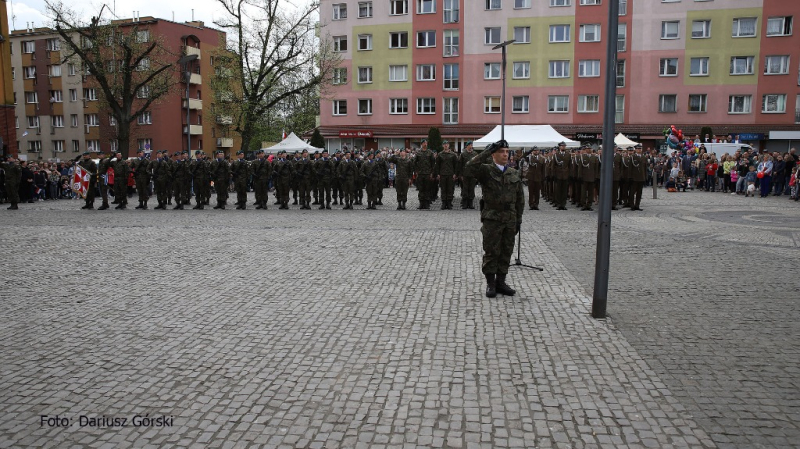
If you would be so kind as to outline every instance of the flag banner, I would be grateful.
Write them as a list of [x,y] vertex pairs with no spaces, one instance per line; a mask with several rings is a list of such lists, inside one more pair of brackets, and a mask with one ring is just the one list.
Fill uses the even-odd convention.
[[86,197],[89,187],[90,178],[91,174],[82,167],[80,165],[76,165],[74,170],[73,177],[71,184],[72,190],[79,194],[82,198]]
[[282,132],[282,140],[285,140],[287,136],[286,131],[285,133],[285,128]]

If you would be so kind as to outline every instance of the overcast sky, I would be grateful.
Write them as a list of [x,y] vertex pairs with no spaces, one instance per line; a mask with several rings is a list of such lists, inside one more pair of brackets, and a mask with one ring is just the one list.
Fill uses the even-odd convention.
[[[209,26],[213,26],[213,20],[223,15],[223,11],[217,0],[109,0],[105,1],[97,0],[82,1],[66,0],[66,4],[78,9],[87,19],[97,14],[105,2],[108,6],[107,10],[103,12],[103,18],[111,18],[108,12],[115,10],[117,18],[131,18],[135,10],[140,17],[150,16],[179,22],[192,21],[192,10],[194,10],[194,20],[202,20]],[[33,22],[35,27],[48,26],[44,0],[8,0],[7,5],[9,17],[9,26],[12,30],[17,29],[25,29],[28,22]]]

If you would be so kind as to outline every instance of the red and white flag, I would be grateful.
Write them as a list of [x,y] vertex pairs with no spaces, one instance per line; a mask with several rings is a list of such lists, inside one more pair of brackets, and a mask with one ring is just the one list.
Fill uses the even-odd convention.
[[287,136],[286,131],[285,133],[285,128],[282,132],[282,140],[285,140]]
[[79,194],[83,198],[85,198],[89,188],[90,178],[91,174],[89,172],[79,165],[76,165],[73,174],[71,185],[72,190]]

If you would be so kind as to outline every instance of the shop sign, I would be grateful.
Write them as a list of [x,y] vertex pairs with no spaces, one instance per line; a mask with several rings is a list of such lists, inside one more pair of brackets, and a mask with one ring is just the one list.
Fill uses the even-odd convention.
[[339,138],[372,138],[373,136],[372,131],[339,131]]

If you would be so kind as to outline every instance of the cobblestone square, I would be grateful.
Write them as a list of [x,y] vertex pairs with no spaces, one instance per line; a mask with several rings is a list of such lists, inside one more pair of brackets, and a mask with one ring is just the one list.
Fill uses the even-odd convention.
[[279,210],[270,204],[269,210],[81,211],[81,202],[65,200],[22,205],[19,211],[0,210],[0,241],[5,254],[0,289],[4,312],[0,317],[0,447],[170,447],[405,448],[800,447],[800,313],[797,268],[800,257],[800,204],[782,197],[752,198],[704,192],[674,193],[653,201],[647,188],[642,212],[620,211],[613,213],[609,320],[591,319],[597,213],[543,209],[524,213],[521,255],[523,262],[544,267],[544,272],[514,268],[508,277],[518,296],[489,299],[483,296],[479,213],[473,210],[417,211],[413,188],[408,211],[395,211],[394,192],[388,188],[380,210]]

